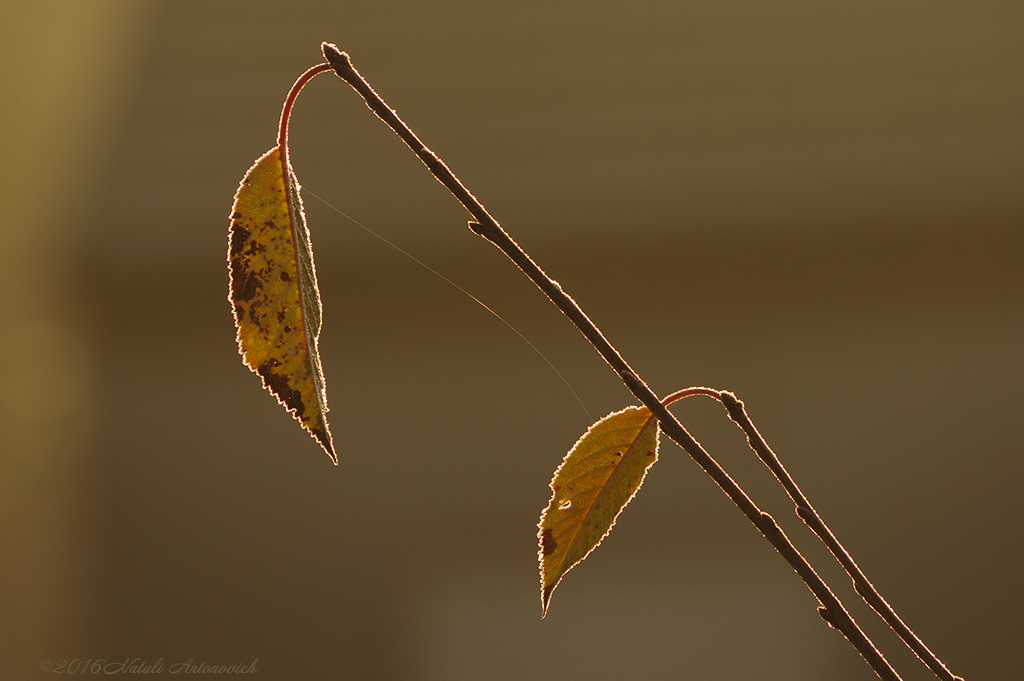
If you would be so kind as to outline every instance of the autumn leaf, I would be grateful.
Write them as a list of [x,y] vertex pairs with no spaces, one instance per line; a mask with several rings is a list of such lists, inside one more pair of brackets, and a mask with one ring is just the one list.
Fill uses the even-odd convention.
[[326,418],[327,406],[325,386],[317,345],[321,324],[321,304],[316,279],[310,236],[305,221],[298,183],[287,158],[287,126],[290,109],[299,90],[314,75],[331,67],[322,64],[309,70],[297,80],[285,102],[279,129],[278,144],[257,160],[244,176],[236,193],[230,217],[228,264],[230,279],[229,296],[237,329],[236,339],[245,364],[261,378],[263,384],[321,445],[334,463],[338,463]]
[[592,425],[570,450],[556,471],[550,485],[552,496],[540,519],[538,536],[540,544],[539,556],[543,613],[546,614],[552,593],[564,574],[581,561],[607,536],[618,515],[640,487],[648,469],[657,459],[659,427],[657,420],[646,407],[632,406],[604,417]]

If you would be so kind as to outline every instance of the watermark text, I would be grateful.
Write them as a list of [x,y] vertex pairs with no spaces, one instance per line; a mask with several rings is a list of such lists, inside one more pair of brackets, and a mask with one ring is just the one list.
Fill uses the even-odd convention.
[[166,662],[162,657],[153,662],[138,658],[128,658],[122,661],[111,661],[103,658],[93,659],[76,658],[69,660],[62,658],[54,662],[50,660],[43,660],[40,664],[41,671],[53,674],[91,674],[98,675],[173,674],[254,674],[257,670],[258,657],[250,663],[226,664],[210,664],[205,661],[196,662],[194,657],[184,661]]

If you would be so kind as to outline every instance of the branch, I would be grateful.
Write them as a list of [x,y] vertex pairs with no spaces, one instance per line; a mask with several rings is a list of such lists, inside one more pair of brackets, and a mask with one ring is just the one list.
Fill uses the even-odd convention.
[[725,406],[730,416],[745,432],[750,446],[762,461],[772,472],[786,490],[796,507],[796,513],[829,549],[851,578],[855,589],[861,596],[934,674],[945,681],[964,681],[961,677],[952,674],[946,667],[902,620],[882,597],[817,513],[753,424],[746,412],[743,403],[730,392],[723,391],[719,393],[719,401]]
[[798,551],[772,517],[759,509],[739,486],[668,411],[653,392],[631,368],[571,297],[522,250],[437,156],[420,141],[412,131],[356,71],[347,55],[331,43],[322,43],[323,54],[337,74],[361,95],[369,108],[401,138],[446,188],[459,200],[475,220],[469,223],[470,229],[495,245],[521,269],[577,327],[605,360],[620,376],[633,395],[657,417],[663,430],[702,467],[802,578],[819,602],[818,613],[826,622],[845,636],[881,679],[895,681],[901,678],[859,627],[839,600]]

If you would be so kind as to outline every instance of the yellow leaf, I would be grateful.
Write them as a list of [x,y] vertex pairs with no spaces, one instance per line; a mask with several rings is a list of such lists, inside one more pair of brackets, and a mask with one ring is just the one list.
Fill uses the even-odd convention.
[[237,328],[237,341],[245,364],[261,377],[263,384],[317,440],[337,465],[337,459],[326,419],[327,406],[324,381],[317,348],[321,322],[321,305],[317,286],[309,233],[306,226],[296,179],[290,167],[285,171],[280,144],[264,154],[246,173],[235,196],[229,238],[230,299]]
[[540,544],[539,554],[542,604],[545,615],[552,593],[564,574],[586,557],[610,531],[618,515],[640,487],[648,469],[657,459],[659,424],[647,407],[634,406],[611,414],[595,422],[567,454],[551,481],[552,496],[540,519],[538,536]]

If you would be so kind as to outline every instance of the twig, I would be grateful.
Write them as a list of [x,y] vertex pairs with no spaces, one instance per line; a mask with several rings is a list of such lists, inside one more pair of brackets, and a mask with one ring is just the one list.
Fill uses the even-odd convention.
[[829,549],[851,578],[855,589],[862,597],[934,674],[945,681],[963,681],[962,677],[952,674],[946,667],[902,620],[882,597],[857,565],[853,559],[820,517],[753,424],[745,410],[743,403],[730,392],[722,391],[719,398],[731,417],[744,431],[751,447],[784,487],[795,505],[797,514]]
[[421,142],[411,130],[356,71],[347,55],[331,43],[322,43],[323,54],[338,75],[361,95],[369,108],[391,128],[423,162],[437,179],[457,198],[475,219],[469,223],[470,229],[494,244],[526,274],[578,328],[599,353],[620,376],[627,387],[658,419],[664,431],[686,451],[711,477],[794,569],[819,601],[818,613],[827,623],[841,632],[864,658],[880,678],[894,681],[901,678],[859,627],[839,600],[798,551],[772,517],[758,508],[739,486],[685,429],[665,407],[558,283],[546,275],[500,226],[439,158]]

